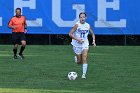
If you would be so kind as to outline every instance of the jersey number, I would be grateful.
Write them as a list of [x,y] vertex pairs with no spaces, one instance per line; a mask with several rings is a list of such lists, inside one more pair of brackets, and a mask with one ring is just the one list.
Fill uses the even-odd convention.
[[80,38],[84,38],[85,36],[85,32],[82,32],[80,36]]

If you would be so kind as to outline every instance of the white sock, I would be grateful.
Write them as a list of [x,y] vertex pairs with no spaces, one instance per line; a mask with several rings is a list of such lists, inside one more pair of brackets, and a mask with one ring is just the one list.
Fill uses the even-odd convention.
[[74,57],[75,63],[77,63],[77,56]]
[[83,65],[83,75],[86,75],[88,65],[89,64],[85,63]]

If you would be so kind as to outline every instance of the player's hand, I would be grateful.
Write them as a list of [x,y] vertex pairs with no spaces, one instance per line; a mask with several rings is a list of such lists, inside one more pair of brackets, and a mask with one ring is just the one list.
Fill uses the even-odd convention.
[[12,26],[12,30],[13,28],[14,30],[18,28],[16,26]]
[[78,43],[82,44],[84,42],[83,39],[77,39]]
[[96,47],[96,43],[94,42],[93,41],[93,46]]
[[95,48],[96,46],[96,44],[94,39],[92,43]]
[[25,28],[24,33],[27,33],[29,31],[26,29]]

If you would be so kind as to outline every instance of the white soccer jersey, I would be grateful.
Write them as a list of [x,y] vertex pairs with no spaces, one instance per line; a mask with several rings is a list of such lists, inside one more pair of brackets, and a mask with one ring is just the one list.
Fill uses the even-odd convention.
[[82,24],[78,21],[76,24],[78,25],[77,30],[73,33],[74,37],[82,39],[84,42],[82,44],[80,43],[76,40],[72,39],[72,40],[71,44],[76,47],[87,47],[89,44],[88,37],[90,26],[89,24],[85,22],[86,23]]

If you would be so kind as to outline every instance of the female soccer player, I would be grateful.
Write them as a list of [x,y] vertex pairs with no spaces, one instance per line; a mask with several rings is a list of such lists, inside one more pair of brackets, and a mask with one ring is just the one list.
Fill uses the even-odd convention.
[[83,71],[82,78],[86,79],[86,74],[88,65],[87,60],[87,58],[89,46],[88,35],[90,31],[91,36],[92,34],[93,41],[93,45],[96,46],[95,40],[95,36],[90,26],[86,21],[85,23],[86,17],[86,13],[82,12],[79,14],[79,19],[80,19],[71,30],[69,34],[69,35],[72,39],[71,45],[72,43],[73,47],[73,50],[76,56],[75,57],[75,62],[78,64],[82,64],[83,62],[83,68],[82,66]]

